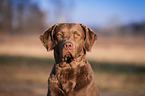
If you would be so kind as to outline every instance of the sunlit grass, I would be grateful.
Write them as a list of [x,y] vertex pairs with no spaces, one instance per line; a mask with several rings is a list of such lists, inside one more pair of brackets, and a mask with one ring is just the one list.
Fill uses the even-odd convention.
[[[49,52],[47,52],[43,45],[41,43],[38,36],[23,37],[19,36],[8,36],[4,37],[1,37],[0,44],[0,86],[1,90],[0,91],[0,95],[10,96],[8,95],[11,94],[11,96],[15,96],[22,93],[26,93],[26,95],[25,96],[38,96],[36,95],[42,96],[46,95],[47,87],[47,80],[48,78],[54,63],[53,51]],[[125,43],[109,43],[113,41],[117,42],[116,41],[119,39],[113,39],[112,41],[109,39],[102,38],[103,40],[100,38],[93,47],[91,51],[92,52],[87,52],[87,59],[90,63],[93,69],[95,78],[95,82],[101,93],[106,92],[112,93],[127,94],[135,95],[140,92],[141,92],[145,89],[144,84],[145,86],[145,56],[144,51],[145,53],[144,39],[141,41],[143,42],[137,41],[140,38],[122,39],[122,38],[118,41],[121,42],[123,41]],[[33,86],[43,87],[45,89],[38,88]],[[20,88],[18,87],[22,87],[25,86],[24,88]],[[14,90],[13,87],[17,87]],[[129,44],[127,43],[125,42],[129,42]],[[9,88],[12,87],[12,89]],[[26,88],[29,87],[31,88]],[[23,90],[26,89],[28,90]]]
[[[29,85],[38,86],[44,86],[46,89],[47,85],[47,79],[49,75],[54,62],[53,61],[52,59],[33,58],[31,57],[20,57],[4,56],[0,56],[0,84],[4,86],[14,85],[12,86],[19,85],[26,85],[31,86]],[[95,80],[98,87],[101,92],[109,92],[120,93],[131,94],[135,94],[141,90],[141,89],[145,88],[144,86],[145,82],[145,66],[141,66],[135,65],[137,66],[132,66],[129,64],[110,64],[106,62],[98,62],[88,61],[90,62],[93,69],[94,70]]]

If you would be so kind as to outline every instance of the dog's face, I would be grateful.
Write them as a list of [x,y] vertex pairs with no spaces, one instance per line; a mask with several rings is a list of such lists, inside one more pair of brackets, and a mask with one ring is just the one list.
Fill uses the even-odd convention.
[[97,35],[91,30],[84,25],[83,24],[69,23],[60,23],[62,24],[57,24],[48,29],[44,34],[40,36],[40,38],[44,45],[47,49],[49,51],[54,49],[55,54],[55,58],[56,57],[60,59],[65,62],[69,62],[68,63],[77,58],[80,53],[84,53],[84,51],[90,51],[91,48],[97,38]]

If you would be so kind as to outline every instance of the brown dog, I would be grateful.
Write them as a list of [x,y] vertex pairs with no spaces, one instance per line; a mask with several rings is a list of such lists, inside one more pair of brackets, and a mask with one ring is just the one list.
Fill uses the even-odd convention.
[[97,39],[97,35],[90,29],[84,25],[83,24],[69,23],[60,23],[62,24],[57,24],[45,31],[45,33],[40,36],[41,41],[48,51],[54,50],[55,63],[49,78],[48,81],[48,91],[47,96],[99,96],[98,90],[94,82],[94,77],[92,69],[89,63],[85,60],[86,51],[90,51],[90,50],[92,46],[96,40]]

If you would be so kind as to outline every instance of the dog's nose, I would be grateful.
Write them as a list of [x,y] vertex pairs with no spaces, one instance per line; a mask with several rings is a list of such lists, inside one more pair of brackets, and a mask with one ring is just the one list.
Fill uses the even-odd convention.
[[73,44],[69,42],[65,42],[67,43],[64,43],[64,48],[67,49],[71,49],[73,46]]

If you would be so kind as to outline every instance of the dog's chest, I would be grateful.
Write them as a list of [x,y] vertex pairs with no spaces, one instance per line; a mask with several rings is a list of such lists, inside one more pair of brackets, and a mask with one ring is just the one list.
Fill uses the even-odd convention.
[[76,70],[72,68],[66,68],[68,69],[64,69],[60,71],[59,81],[60,81],[62,88],[66,93],[72,90],[72,88],[73,90],[76,84]]

